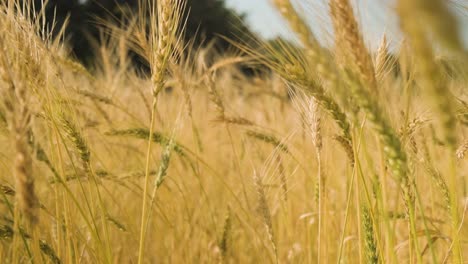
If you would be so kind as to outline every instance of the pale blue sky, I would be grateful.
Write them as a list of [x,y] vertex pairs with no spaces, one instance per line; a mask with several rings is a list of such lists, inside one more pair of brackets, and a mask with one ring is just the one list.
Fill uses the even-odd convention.
[[247,19],[253,30],[260,33],[266,37],[271,37],[276,35],[281,32],[281,27],[283,27],[281,19],[268,0],[226,0],[227,5],[232,8],[248,15]]
[[[357,0],[358,6],[357,11],[361,17],[360,21],[364,29],[366,40],[372,47],[378,45],[383,33],[386,32],[394,42],[399,42],[400,38],[398,28],[398,23],[393,11],[393,7],[395,0]],[[286,23],[282,19],[271,3],[272,0],[226,0],[227,5],[236,10],[247,14],[247,20],[253,30],[261,34],[266,38],[270,38],[278,35],[282,35],[293,38],[287,27]],[[300,0],[293,2],[297,4],[297,9],[307,18],[313,29],[322,40],[330,40],[330,34],[331,30],[329,18],[327,14],[328,9],[326,0]],[[458,4],[465,8],[464,13],[459,16],[463,25],[462,29],[466,39],[468,40],[468,0],[452,0],[458,2]]]

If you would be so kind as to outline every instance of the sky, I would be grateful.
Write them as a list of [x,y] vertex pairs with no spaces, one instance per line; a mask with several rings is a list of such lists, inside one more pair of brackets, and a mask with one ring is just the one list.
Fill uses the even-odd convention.
[[230,7],[241,13],[246,13],[248,21],[253,30],[259,33],[268,38],[273,37],[281,33],[281,27],[285,27],[284,26],[278,13],[274,9],[268,0],[226,0],[226,4]]
[[[401,41],[401,35],[398,29],[398,22],[393,9],[396,0],[357,0],[357,11],[361,17],[360,22],[363,28],[367,44],[372,48],[376,48],[380,42],[383,34],[386,33],[395,44]],[[295,38],[288,29],[286,23],[281,17],[271,4],[272,0],[226,0],[226,4],[238,12],[247,14],[247,21],[253,30],[266,38],[271,38],[280,35],[289,38]],[[301,14],[308,19],[309,24],[316,34],[320,38],[324,41],[330,41],[332,32],[328,15],[327,16],[328,8],[325,0],[301,0],[297,1],[293,1]],[[462,34],[464,35],[465,43],[468,43],[468,0],[453,0],[465,7],[465,15],[459,15],[459,20],[462,24]]]

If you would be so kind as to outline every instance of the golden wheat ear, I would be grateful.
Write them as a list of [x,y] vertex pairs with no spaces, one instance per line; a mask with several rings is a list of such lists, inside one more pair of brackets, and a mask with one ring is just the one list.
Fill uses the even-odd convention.
[[468,140],[467,140],[461,145],[460,145],[456,152],[456,154],[457,158],[461,160],[462,159],[464,159],[465,155],[468,150]]
[[375,78],[380,81],[382,81],[388,73],[389,69],[388,69],[390,62],[389,46],[387,38],[387,34],[383,34],[380,44],[378,48],[376,56],[374,66],[375,64]]
[[330,0],[329,3],[331,15],[335,32],[336,57],[339,62],[349,69],[352,69],[360,78],[363,84],[365,84],[371,91],[376,92],[377,87],[376,84],[374,67],[371,58],[370,53],[364,42],[363,36],[356,18],[354,14],[353,8],[349,0]]
[[19,70],[9,56],[4,42],[0,39],[0,49],[4,55],[1,59],[0,64],[3,73],[0,80],[7,84],[7,89],[0,91],[3,98],[2,102],[7,112],[6,114],[8,118],[6,118],[11,138],[15,152],[14,167],[16,198],[20,210],[32,226],[38,223],[38,200],[35,189],[35,180],[33,174],[33,165],[31,151],[28,145],[29,140],[28,137],[30,129],[32,115],[29,108],[30,94],[26,89],[24,81],[27,77],[24,72],[18,71],[12,71],[12,69]]

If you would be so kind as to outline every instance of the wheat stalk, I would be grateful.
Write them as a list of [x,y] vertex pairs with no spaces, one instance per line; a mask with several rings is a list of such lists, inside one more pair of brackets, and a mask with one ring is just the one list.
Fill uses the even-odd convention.
[[316,190],[316,198],[318,205],[319,218],[318,229],[318,235],[317,262],[319,263],[321,262],[322,250],[323,239],[322,237],[324,225],[323,225],[326,212],[324,209],[324,201],[326,196],[325,192],[326,188],[325,181],[325,175],[323,171],[322,164],[322,152],[323,142],[321,128],[321,120],[319,114],[319,110],[317,102],[315,100],[311,99],[309,103],[309,107],[308,112],[310,121],[310,130],[311,132],[313,145],[314,145],[317,158],[317,176],[318,180]]
[[385,146],[384,151],[393,175],[402,186],[405,196],[406,202],[413,202],[413,197],[410,185],[408,174],[407,156],[403,149],[399,138],[394,130],[389,124],[389,122],[384,115],[383,112],[377,103],[370,94],[369,92],[364,89],[357,79],[352,77],[352,73],[347,72],[345,74],[349,84],[356,98],[357,102],[367,114],[367,118],[373,125],[383,145]]
[[[147,196],[149,185],[150,159],[152,148],[152,140],[156,112],[157,100],[160,92],[164,87],[166,80],[166,76],[167,66],[169,62],[174,56],[174,49],[178,40],[180,18],[184,3],[180,0],[161,0],[151,6],[151,13],[150,20],[151,22],[150,35],[151,40],[148,46],[152,50],[149,50],[150,58],[151,78],[153,85],[152,89],[153,95],[153,101],[151,114],[149,135],[145,166],[145,177],[143,195],[141,220],[138,261],[138,264],[142,264],[144,251],[147,220]],[[145,20],[141,29],[146,32]]]
[[433,52],[429,38],[426,34],[423,25],[417,20],[412,12],[417,7],[421,7],[420,4],[414,4],[421,1],[403,1],[398,1],[398,11],[401,18],[401,27],[408,37],[412,46],[419,73],[419,78],[425,89],[431,97],[434,105],[437,109],[444,132],[445,142],[454,149],[457,141],[456,136],[456,120],[453,107],[453,103],[451,99],[452,95],[448,89],[446,89],[446,85],[435,61]]
[[[438,121],[442,129],[444,138],[444,142],[448,147],[451,154],[449,159],[451,204],[452,226],[452,239],[454,240],[453,253],[453,261],[457,263],[462,263],[462,256],[458,228],[460,220],[458,211],[457,184],[454,152],[456,151],[457,144],[456,123],[457,125],[452,95],[437,65],[434,57],[434,53],[428,29],[435,28],[437,29],[431,33],[442,34],[441,30],[453,33],[457,39],[457,32],[451,32],[456,27],[456,24],[448,26],[444,21],[453,21],[446,8],[445,3],[438,0],[428,1],[409,1],[399,0],[397,6],[397,10],[400,17],[401,25],[402,29],[409,39],[412,46],[418,72],[418,76],[422,86],[424,86],[428,96],[432,99],[432,103],[437,110],[439,119]],[[426,19],[421,20],[415,19],[415,11]],[[429,18],[425,16],[429,14]],[[448,40],[447,36],[443,36]]]
[[[417,250],[418,248],[416,233],[415,210],[415,199],[412,181],[409,176],[409,171],[407,159],[407,156],[402,146],[401,142],[393,128],[390,126],[388,121],[379,105],[367,89],[364,89],[360,83],[359,78],[353,77],[353,74],[345,70],[344,74],[349,86],[351,89],[358,104],[366,113],[366,117],[372,124],[379,137],[380,142],[384,146],[383,150],[386,157],[387,163],[391,171],[393,176],[399,184],[402,192],[410,224],[410,231]],[[419,259],[420,257],[419,251],[417,255]]]

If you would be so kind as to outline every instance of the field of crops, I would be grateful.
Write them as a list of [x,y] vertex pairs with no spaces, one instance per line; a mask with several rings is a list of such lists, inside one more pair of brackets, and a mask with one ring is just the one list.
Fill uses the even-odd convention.
[[[369,49],[350,0],[328,0],[333,32],[330,45],[324,45],[322,37],[316,36],[292,0],[271,1],[297,38],[298,43],[230,40],[238,51],[220,53],[213,44],[198,48],[182,41],[184,0],[161,0],[153,5],[142,5],[142,13],[122,28],[106,24],[105,40],[96,49],[96,65],[86,68],[70,55],[59,27],[49,32],[41,15],[31,17],[30,7],[14,0],[0,2],[0,263],[466,263],[468,258],[468,134],[468,55],[453,8],[468,16],[468,6],[443,0],[397,0],[394,5],[404,40],[391,49],[392,37],[383,35],[377,50]],[[137,71],[129,54],[137,55],[150,65],[146,74]],[[246,74],[246,66],[255,73]]]

